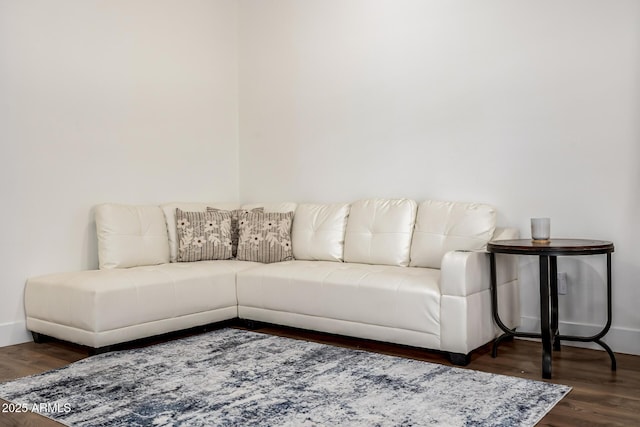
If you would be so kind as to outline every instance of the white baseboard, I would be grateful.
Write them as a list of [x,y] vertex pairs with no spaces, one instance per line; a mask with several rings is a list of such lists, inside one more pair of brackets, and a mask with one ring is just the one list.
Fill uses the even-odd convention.
[[26,328],[26,325],[24,321],[17,322],[7,323],[0,324],[0,347],[8,346],[32,341],[32,337]]
[[[621,328],[612,326],[602,341],[608,344],[615,353],[623,353],[627,354],[640,355],[640,330],[636,329]],[[566,335],[585,336],[592,336],[600,332],[604,325],[594,325],[560,321],[559,326],[560,334]],[[517,331],[536,332],[540,332],[540,318],[526,317],[521,317],[521,326]],[[562,345],[572,346],[603,350],[603,348],[594,343],[588,343],[567,341],[563,341]]]

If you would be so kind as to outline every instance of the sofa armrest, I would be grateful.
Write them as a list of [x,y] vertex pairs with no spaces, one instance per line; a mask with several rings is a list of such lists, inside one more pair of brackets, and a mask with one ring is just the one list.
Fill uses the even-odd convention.
[[[490,289],[490,274],[489,253],[480,251],[449,251],[443,258],[441,269],[441,295],[467,296]],[[518,265],[515,257],[496,255],[497,281],[497,286],[516,280],[518,276]]]
[[[446,253],[442,260],[440,281],[441,299],[441,349],[449,352],[466,354],[493,339],[500,331],[494,323],[491,308],[490,283],[490,256],[487,251],[453,251]],[[518,327],[520,320],[520,308],[518,278],[518,264],[517,257],[496,253],[496,274],[499,305],[498,309],[503,322],[510,327]],[[514,229],[497,229],[494,238],[499,239],[518,238],[518,231]]]
[[[441,265],[441,295],[468,296],[484,290],[490,289],[490,274],[489,255],[485,250],[471,251],[463,251],[458,250],[445,253]],[[516,257],[500,255],[496,255],[497,279],[498,286],[518,279],[518,265]],[[494,240],[514,239],[519,237],[519,231],[514,228],[496,228],[494,235]]]
[[483,251],[456,251],[447,252],[443,258],[441,266],[441,273],[440,286],[442,295],[463,296],[468,296],[489,288],[490,284],[489,259],[488,253]]

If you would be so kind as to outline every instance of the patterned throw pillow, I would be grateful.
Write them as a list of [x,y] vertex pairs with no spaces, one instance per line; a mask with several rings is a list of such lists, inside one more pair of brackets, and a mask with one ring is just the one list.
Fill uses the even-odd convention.
[[239,228],[238,224],[239,218],[243,213],[245,214],[251,212],[263,212],[265,208],[261,207],[255,208],[249,211],[249,210],[238,209],[229,211],[225,211],[217,208],[207,207],[207,212],[229,212],[231,215],[231,233],[232,255],[235,258],[237,255],[237,250],[239,235]]
[[191,262],[203,260],[222,260],[232,258],[231,239],[231,215],[228,211],[210,212],[186,212],[176,208],[176,215],[178,247],[177,262]]
[[293,259],[291,241],[291,228],[293,216],[293,212],[279,213],[271,213],[249,212],[240,216],[239,225],[240,234],[239,236],[237,258],[239,260],[254,261],[265,263],[270,263],[284,261]]

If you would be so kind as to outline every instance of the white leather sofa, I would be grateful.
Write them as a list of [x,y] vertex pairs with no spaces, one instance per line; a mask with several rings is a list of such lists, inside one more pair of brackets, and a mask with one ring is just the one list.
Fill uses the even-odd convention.
[[[495,228],[496,211],[488,205],[454,202],[372,199],[346,204],[255,204],[247,205],[208,203],[131,206],[106,204],[96,207],[96,222],[100,270],[54,274],[28,279],[25,292],[26,324],[37,342],[46,336],[81,344],[100,352],[116,344],[237,318],[407,345],[446,352],[455,364],[467,364],[470,352],[495,338],[497,331],[491,315],[489,264],[484,248],[488,240],[517,238],[517,229]],[[234,260],[177,262],[176,208],[186,211],[205,211],[208,206],[223,209],[250,209],[263,205],[265,212],[295,211],[291,233],[294,260],[267,264]],[[513,258],[498,256],[498,283],[501,319],[511,327],[517,327],[520,319],[517,267]]]

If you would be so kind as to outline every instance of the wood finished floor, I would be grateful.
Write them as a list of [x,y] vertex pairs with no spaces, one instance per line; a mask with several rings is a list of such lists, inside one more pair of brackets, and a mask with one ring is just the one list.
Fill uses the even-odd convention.
[[[607,354],[602,351],[563,346],[562,351],[554,353],[552,382],[572,386],[573,390],[546,415],[538,426],[640,426],[640,356],[617,354],[618,372],[611,372]],[[75,361],[88,357],[87,349],[60,342],[49,342],[42,344],[28,343],[0,348],[0,382],[6,381],[64,366]],[[517,340],[501,344],[497,359],[491,358],[489,345],[475,351],[467,368],[487,372],[537,380],[541,380],[540,362],[541,358],[540,343]],[[276,327],[261,327],[256,331],[353,348],[357,348],[441,364],[450,364],[442,354],[394,345]],[[62,425],[35,414],[14,414],[0,413],[0,427],[19,426],[49,427]]]

